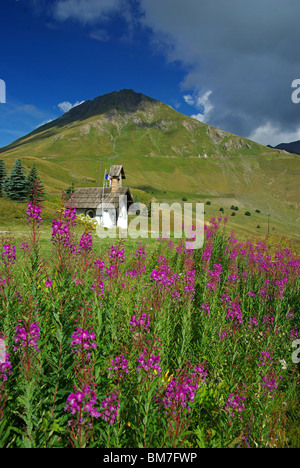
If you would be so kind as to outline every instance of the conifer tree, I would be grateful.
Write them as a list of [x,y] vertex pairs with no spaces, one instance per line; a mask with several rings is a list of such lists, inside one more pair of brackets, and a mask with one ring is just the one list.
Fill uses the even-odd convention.
[[2,186],[6,197],[12,200],[19,201],[26,201],[28,194],[28,188],[27,181],[24,168],[20,159],[16,159],[15,163],[9,176],[4,181]]
[[2,186],[6,176],[7,175],[5,165],[3,160],[0,160],[0,197],[1,197],[3,193],[3,189]]
[[28,193],[28,199],[32,202],[39,203],[45,199],[44,187],[41,182],[39,178],[37,170],[35,164],[34,164],[31,169],[27,177]]

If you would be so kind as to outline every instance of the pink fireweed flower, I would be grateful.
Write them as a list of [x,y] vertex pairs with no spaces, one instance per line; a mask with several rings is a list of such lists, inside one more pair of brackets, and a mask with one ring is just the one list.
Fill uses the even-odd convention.
[[190,376],[184,373],[176,378],[172,378],[167,387],[165,394],[165,396],[162,401],[162,404],[165,409],[170,409],[172,414],[175,415],[177,411],[183,409],[189,411],[190,409],[189,404],[194,401],[195,394],[200,384],[206,383],[206,378],[207,372],[200,366],[196,366]]
[[71,411],[72,415],[74,415],[79,412],[85,412],[89,415],[96,418],[100,417],[100,412],[94,407],[97,403],[97,396],[96,392],[91,389],[91,387],[87,385],[83,387],[82,391],[78,390],[76,393],[72,393],[68,396],[67,400],[67,404],[64,409],[66,411]]
[[125,261],[125,253],[124,248],[119,250],[114,246],[113,245],[110,247],[110,251],[109,258],[113,260],[117,261],[121,263]]
[[228,337],[228,335],[226,331],[222,331],[221,328],[218,333],[219,337],[217,338],[219,341],[224,340],[222,339]]
[[210,312],[210,308],[208,304],[201,304],[200,308],[202,311],[203,315],[209,316]]
[[247,399],[243,396],[238,395],[240,394],[233,395],[235,394],[230,394],[224,408],[225,409],[229,411],[231,416],[235,416],[235,414],[240,413],[245,409],[245,406],[243,402]]
[[298,338],[298,329],[296,328],[292,329],[289,332],[289,339],[292,339],[293,340]]
[[226,295],[227,294],[222,294],[221,298],[221,302],[229,302],[231,301],[231,297]]
[[4,265],[13,264],[15,263],[16,259],[16,248],[15,246],[11,246],[8,244],[4,245],[3,246],[3,251],[1,255]]
[[210,261],[213,246],[211,245],[207,245],[204,250],[202,254],[202,260],[208,262],[209,262],[209,259]]
[[104,286],[103,281],[100,281],[97,283],[92,284],[91,288],[90,289],[94,292],[96,292],[98,296],[103,297],[104,293]]
[[244,323],[243,322],[241,309],[238,303],[236,302],[231,302],[231,303],[228,309],[227,310],[227,314],[226,319],[230,318],[233,320],[231,321],[236,321],[240,324]]
[[[272,373],[262,377],[263,383],[262,382],[261,385],[265,390],[264,393],[264,395],[270,395],[273,400],[275,393],[275,391],[278,387],[276,376],[272,374]],[[280,377],[279,375],[279,379],[282,379],[281,375]]]
[[8,377],[12,372],[12,367],[10,361],[6,358],[5,362],[1,363],[0,361],[0,383],[2,378],[3,381],[6,381]]
[[0,276],[0,287],[5,285],[7,283],[6,279]]
[[193,295],[194,293],[195,287],[195,270],[188,270],[186,274],[182,279],[185,284],[184,289],[185,291],[189,292]]
[[249,320],[249,323],[254,326],[258,326],[259,322],[258,321],[255,317],[251,317]]
[[71,209],[67,208],[65,208],[63,216],[64,220],[65,219],[67,223],[72,225],[75,226],[76,224],[76,220],[77,216],[76,212],[76,208]]
[[113,392],[109,394],[107,398],[103,399],[99,414],[104,421],[108,422],[112,425],[115,421],[118,415],[118,412],[120,408],[120,403],[119,396],[117,393]]
[[137,367],[138,373],[140,369],[142,369],[148,373],[148,371],[153,370],[153,377],[156,373],[158,376],[161,372],[161,368],[159,365],[160,360],[161,362],[161,358],[157,355],[152,354],[150,355],[146,348],[144,348],[138,359],[139,364]]
[[122,378],[124,374],[128,374],[129,373],[128,366],[128,361],[124,356],[122,353],[120,356],[115,356],[115,357],[111,359],[111,366],[108,370],[114,371],[109,375],[111,376],[115,374],[117,374],[119,378]]
[[146,257],[145,246],[142,247],[136,250],[134,255],[136,259],[146,259]]
[[41,207],[37,205],[35,205],[30,202],[28,204],[28,208],[26,213],[27,217],[27,224],[32,223],[30,222],[34,221],[39,225],[43,224],[43,220],[41,216]]
[[146,267],[145,266],[141,266],[136,269],[134,268],[131,270],[127,270],[125,274],[125,276],[128,276],[134,278],[138,276],[146,271]]
[[139,318],[136,317],[136,313],[132,316],[130,321],[131,329],[139,328],[149,331],[149,314],[142,312]]
[[52,234],[51,241],[61,243],[59,244],[65,245],[69,245],[70,234],[69,229],[69,225],[63,223],[54,219],[53,218],[52,227]]
[[72,350],[76,355],[80,352],[92,349],[96,349],[97,345],[95,341],[95,334],[94,332],[90,332],[80,327],[77,327],[75,332],[72,334],[71,347],[74,349]]
[[88,233],[85,233],[81,236],[79,244],[78,249],[77,248],[78,253],[83,252],[81,251],[90,252],[92,249],[92,235]]
[[271,365],[273,361],[271,353],[267,352],[261,352],[261,356],[259,358],[258,366],[264,366]]
[[19,321],[20,322],[16,327],[16,333],[14,341],[15,345],[14,350],[17,350],[21,348],[25,348],[27,346],[32,347],[39,352],[38,343],[40,336],[40,328],[38,322],[32,322],[28,325],[25,321]]
[[269,325],[273,325],[274,321],[274,318],[271,316],[264,316],[263,319],[263,324],[266,325],[264,324]]
[[53,279],[49,278],[46,280],[45,287],[49,288],[47,287],[51,288],[52,286],[52,280]]
[[95,268],[100,270],[101,271],[103,270],[105,266],[105,262],[100,260],[101,259],[96,259],[94,262],[94,266]]

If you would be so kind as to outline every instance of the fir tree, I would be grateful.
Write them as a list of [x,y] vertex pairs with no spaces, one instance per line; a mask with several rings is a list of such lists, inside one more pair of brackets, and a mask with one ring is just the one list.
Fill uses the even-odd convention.
[[41,182],[39,178],[37,170],[35,164],[34,164],[29,173],[27,177],[28,193],[28,200],[35,203],[39,203],[45,199],[44,187]]
[[10,175],[4,181],[2,186],[6,197],[12,200],[19,201],[26,201],[28,194],[28,188],[27,181],[24,169],[21,160],[17,158],[13,167]]
[[3,193],[3,189],[2,186],[6,176],[7,175],[5,165],[3,160],[0,160],[0,197],[1,197]]

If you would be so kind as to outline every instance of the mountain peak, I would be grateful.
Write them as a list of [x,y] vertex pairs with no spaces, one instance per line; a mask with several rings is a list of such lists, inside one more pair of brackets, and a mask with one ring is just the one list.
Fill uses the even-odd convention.
[[131,89],[123,89],[119,91],[114,91],[97,97],[92,100],[88,100],[70,110],[59,118],[59,120],[63,120],[87,118],[113,110],[129,112],[136,112],[141,105],[147,103],[146,104],[159,102],[141,93],[137,93]]

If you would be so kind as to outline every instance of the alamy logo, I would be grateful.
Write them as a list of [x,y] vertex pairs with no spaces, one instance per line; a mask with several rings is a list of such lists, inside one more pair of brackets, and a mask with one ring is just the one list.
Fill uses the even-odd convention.
[[[150,211],[143,203],[135,203],[129,206],[127,213],[127,197],[122,195],[119,198],[119,205],[118,211],[113,203],[103,203],[98,206],[95,217],[98,222],[96,232],[99,238],[141,238],[170,238],[172,234],[176,238],[185,238],[185,245],[188,250],[198,249],[202,247],[204,240],[204,203],[194,203],[174,203],[170,205],[166,203],[152,203]],[[128,215],[131,217],[129,222]]]
[[300,363],[300,339],[297,339],[293,341],[292,346],[293,348],[297,348],[296,349],[292,354],[292,362],[296,364]]
[[6,103],[6,85],[4,80],[0,79],[0,103]]
[[6,362],[6,348],[5,343],[3,339],[0,339],[0,364],[2,364]]
[[298,104],[300,101],[300,79],[294,79],[292,83],[292,88],[297,88],[293,92],[291,96],[292,102],[296,104]]

